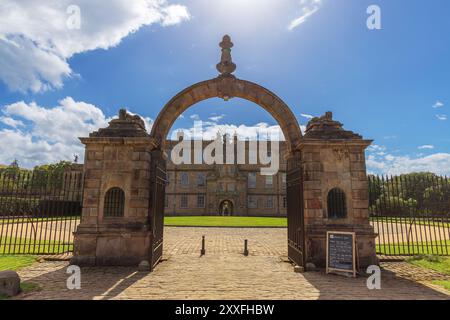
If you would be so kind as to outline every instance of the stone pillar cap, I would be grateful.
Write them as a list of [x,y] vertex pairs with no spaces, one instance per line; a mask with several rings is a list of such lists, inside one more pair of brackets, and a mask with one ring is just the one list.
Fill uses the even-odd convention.
[[326,112],[325,115],[311,119],[308,124],[305,132],[304,139],[313,139],[336,140],[363,140],[362,136],[351,131],[346,130],[343,128],[343,124],[337,121],[333,120],[333,116],[332,112]]
[[137,115],[133,115],[127,112],[126,109],[121,109],[119,112],[119,117],[109,122],[109,126],[106,128],[102,128],[97,131],[90,133],[89,138],[97,137],[150,137],[146,130],[144,121]]

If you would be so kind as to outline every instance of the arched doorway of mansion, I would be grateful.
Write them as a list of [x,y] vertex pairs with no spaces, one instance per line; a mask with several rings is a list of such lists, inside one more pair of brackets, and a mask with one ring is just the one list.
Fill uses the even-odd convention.
[[233,208],[234,206],[232,201],[227,199],[228,200],[225,200],[221,201],[219,208],[219,215],[224,216],[233,216]]
[[[111,121],[109,126],[80,139],[86,146],[85,169],[85,183],[82,221],[76,230],[73,263],[81,265],[136,265],[143,260],[149,260],[152,270],[162,258],[163,242],[163,226],[167,155],[164,153],[167,135],[173,124],[181,114],[196,103],[212,98],[221,98],[226,101],[233,98],[241,98],[257,104],[269,113],[278,123],[286,139],[287,149],[286,159],[287,167],[286,187],[288,230],[288,255],[290,260],[303,268],[308,260],[320,266],[325,263],[325,238],[327,230],[356,231],[359,251],[358,256],[360,266],[372,264],[376,261],[373,229],[368,222],[368,205],[364,150],[371,142],[352,132],[344,130],[339,122],[333,120],[331,113],[311,121],[304,137],[292,111],[278,96],[260,85],[240,79],[233,75],[236,68],[231,56],[232,43],[229,36],[224,36],[220,46],[222,50],[221,60],[217,66],[218,77],[192,85],[174,96],[160,112],[153,125],[150,135],[146,132],[144,123],[139,117],[129,115],[125,110],[121,110],[119,118]],[[110,188],[119,188],[124,191],[123,203],[124,209],[122,216],[109,216],[105,206]],[[334,206],[327,205],[328,193],[338,187],[346,197],[346,213],[334,219],[335,213],[326,211]],[[233,202],[223,198],[218,211],[224,215],[233,215]]]

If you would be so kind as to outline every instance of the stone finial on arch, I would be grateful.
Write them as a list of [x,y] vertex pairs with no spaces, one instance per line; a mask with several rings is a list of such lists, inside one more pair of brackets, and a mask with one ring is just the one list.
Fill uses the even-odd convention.
[[257,84],[236,78],[232,73],[236,70],[236,65],[232,60],[231,49],[234,45],[231,40],[231,36],[225,35],[219,45],[221,48],[221,59],[216,67],[220,74],[217,78],[212,79],[195,84],[187,88],[179,93],[169,101],[160,113],[155,121],[152,129],[151,136],[163,149],[165,141],[171,127],[178,117],[191,106],[199,102],[212,98],[220,98],[227,101],[235,97],[244,99],[252,102],[260,106],[272,115],[281,127],[284,136],[288,143],[288,148],[292,150],[296,149],[302,138],[302,134],[296,118],[288,106],[277,96],[272,92],[265,88]]

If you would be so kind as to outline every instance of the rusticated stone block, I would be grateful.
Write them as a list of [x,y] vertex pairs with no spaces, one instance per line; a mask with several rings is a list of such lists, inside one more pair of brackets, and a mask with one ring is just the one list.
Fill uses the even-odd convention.
[[322,194],[322,191],[320,190],[305,190],[304,193],[304,198],[307,199],[314,199],[321,198]]
[[358,170],[366,172],[365,171],[366,169],[365,162],[351,162],[350,167],[351,165],[351,170]]
[[149,189],[147,188],[143,189],[139,189],[139,190],[138,194],[139,198],[144,199],[148,199],[149,197]]
[[321,181],[304,181],[303,186],[304,186],[304,190],[314,190],[321,189],[322,183],[321,185]]
[[134,161],[138,161],[140,157],[140,152],[138,152],[134,151],[132,155],[132,160]]
[[368,183],[367,179],[363,179],[365,180],[353,181],[352,182],[352,188],[355,190],[365,190],[366,193],[368,189]]
[[104,160],[116,160],[117,158],[117,151],[116,147],[106,146],[105,145],[104,152]]
[[99,169],[87,169],[86,172],[86,179],[101,179],[102,177],[103,171]]
[[150,165],[149,161],[132,161],[134,162],[130,163],[133,167],[135,169],[149,169]]
[[85,182],[85,186],[83,187],[91,189],[92,188],[99,188],[100,186],[100,179],[85,179],[84,184]]
[[353,190],[352,192],[352,196],[353,200],[368,200],[368,193],[367,189],[365,190]]
[[86,154],[87,161],[88,160],[95,160],[95,151],[88,151]]
[[353,162],[361,162],[365,161],[365,158],[364,153],[351,153],[350,156],[350,161]]
[[353,203],[353,208],[356,209],[367,209],[368,207],[368,201],[366,200],[355,200],[351,203]]
[[146,161],[148,163],[150,160],[150,153],[146,152],[139,152],[139,160],[144,161]]
[[318,199],[307,199],[306,202],[306,208],[309,209],[322,209],[322,201],[321,201]]
[[147,208],[148,206],[148,199],[131,199],[130,202],[130,207],[135,208]]

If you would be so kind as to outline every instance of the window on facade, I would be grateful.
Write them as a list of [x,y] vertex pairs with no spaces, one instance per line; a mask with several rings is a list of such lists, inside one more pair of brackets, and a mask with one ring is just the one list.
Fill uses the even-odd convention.
[[168,195],[165,195],[165,203],[164,204],[165,208],[168,208],[169,206],[169,199]]
[[248,196],[248,208],[257,208],[257,201],[256,197],[252,196]]
[[180,200],[180,207],[183,208],[188,208],[188,196],[186,195],[181,195]]
[[347,216],[346,198],[345,194],[342,190],[338,188],[331,189],[328,194],[327,203],[328,217],[332,219],[339,219],[346,218]]
[[256,188],[256,174],[255,172],[252,172],[248,173],[248,188]]
[[167,187],[170,183],[171,176],[169,172],[167,173],[166,174],[166,185]]
[[206,175],[203,173],[199,173],[197,176],[197,186],[202,187],[206,186]]
[[189,185],[189,177],[188,173],[184,173],[186,172],[182,173],[181,174],[181,186],[184,187],[188,187]]
[[285,189],[286,189],[287,179],[286,173],[282,173],[282,188]]
[[205,208],[205,195],[198,195],[197,198],[197,207],[200,208]]
[[268,175],[267,177],[266,175],[266,188],[272,188],[273,186],[273,176]]
[[233,183],[229,183],[227,187],[228,191],[230,192],[234,192],[235,190],[235,184]]
[[268,196],[266,200],[266,208],[273,208],[274,206],[273,198],[272,196]]
[[283,208],[287,208],[287,197],[283,197]]
[[125,196],[124,192],[121,188],[115,187],[108,190],[105,195],[104,204],[104,217],[124,217],[124,208]]

